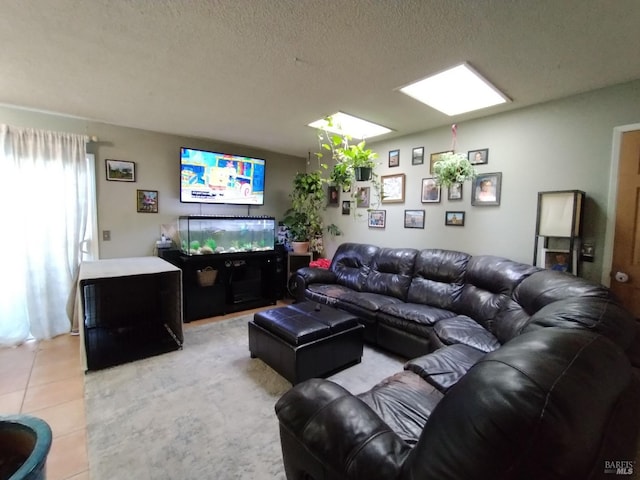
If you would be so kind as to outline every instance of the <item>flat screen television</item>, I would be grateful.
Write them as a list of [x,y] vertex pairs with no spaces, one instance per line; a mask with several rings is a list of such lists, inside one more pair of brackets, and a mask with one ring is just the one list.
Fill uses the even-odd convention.
[[263,159],[182,147],[180,156],[181,164],[180,201],[186,203],[226,204],[247,205],[264,205],[265,160]]

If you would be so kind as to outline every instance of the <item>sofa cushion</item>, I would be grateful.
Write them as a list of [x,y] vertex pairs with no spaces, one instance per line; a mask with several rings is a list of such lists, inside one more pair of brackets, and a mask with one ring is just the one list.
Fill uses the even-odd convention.
[[493,320],[493,333],[500,343],[503,344],[520,334],[523,328],[527,325],[530,320],[530,315],[517,303],[509,298],[503,305]]
[[419,252],[416,257],[413,276],[407,297],[407,302],[431,305],[444,309],[450,309],[453,303],[460,293],[464,279],[465,271],[470,256],[466,253],[437,249],[426,249]]
[[397,324],[398,321],[403,322],[415,323],[422,325],[432,326],[437,322],[443,319],[455,316],[453,312],[440,308],[428,305],[409,303],[395,303],[385,305],[380,308],[379,320],[383,323],[391,324]]
[[402,300],[406,300],[409,286],[411,282],[414,266],[415,258],[418,252],[416,249],[404,248],[382,248],[373,259],[370,271],[366,279],[363,289],[364,291],[396,297]]
[[500,343],[492,334],[468,316],[457,316],[439,321],[435,324],[433,330],[442,343],[447,345],[458,344],[463,344],[487,353],[495,350],[500,347]]
[[443,394],[416,374],[409,371],[402,371],[387,378],[368,391],[357,396],[364,402],[401,438],[406,442],[413,445],[417,442],[432,411],[443,396]]
[[473,257],[469,260],[465,277],[465,284],[461,293],[455,300],[452,309],[458,313],[471,317],[488,330],[495,334],[494,323],[497,315],[507,303],[514,289],[527,277],[540,270],[540,268],[516,262],[500,257],[485,255]]
[[417,374],[442,392],[445,392],[454,385],[466,374],[466,372],[486,354],[478,349],[462,344],[457,344],[444,347],[424,356],[411,360],[405,364],[404,368]]
[[364,292],[352,292],[341,297],[340,300],[343,303],[347,303],[356,305],[365,310],[371,312],[376,312],[385,306],[395,304],[403,304],[402,300],[398,298],[381,294]]
[[362,290],[370,270],[371,263],[380,248],[372,245],[351,243],[344,243],[339,246],[334,255],[330,268],[335,273],[338,284],[345,286],[357,291]]
[[351,288],[337,284],[311,284],[307,286],[307,290],[305,293],[305,297],[310,300],[331,305],[333,305],[339,300],[353,294],[353,290]]
[[527,325],[523,330],[523,333],[547,327],[577,328],[590,330],[604,335],[625,350],[629,349],[633,343],[638,342],[636,335],[636,322],[632,315],[611,299],[592,297],[569,298],[548,304],[533,315]]
[[540,270],[522,281],[514,291],[512,298],[523,307],[528,314],[532,315],[548,304],[563,299],[575,297],[585,297],[612,298],[609,290],[605,287],[574,276],[568,273],[549,270]]

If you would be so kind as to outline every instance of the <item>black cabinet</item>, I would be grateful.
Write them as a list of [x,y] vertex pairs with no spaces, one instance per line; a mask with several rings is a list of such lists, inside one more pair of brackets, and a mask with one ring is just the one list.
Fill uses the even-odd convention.
[[[278,286],[278,256],[275,251],[268,252],[254,252],[190,256],[165,252],[162,256],[183,270],[184,321],[186,322],[275,304],[280,293]],[[215,280],[212,285],[202,283],[198,272],[210,267],[217,272]]]
[[82,325],[80,332],[82,348],[82,358],[85,369],[96,370],[163,353],[181,348],[183,340],[182,325],[182,307],[181,274],[179,269],[158,258],[152,257],[112,259],[81,263],[78,284],[78,298],[80,302]]

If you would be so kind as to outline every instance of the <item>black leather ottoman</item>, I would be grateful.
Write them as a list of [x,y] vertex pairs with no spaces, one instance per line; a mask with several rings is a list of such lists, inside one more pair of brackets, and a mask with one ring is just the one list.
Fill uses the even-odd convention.
[[304,302],[256,313],[248,325],[249,347],[252,358],[259,358],[266,363],[294,385],[310,378],[325,376],[360,362],[363,351],[363,338],[364,326],[358,323],[357,317],[329,306],[308,302]]

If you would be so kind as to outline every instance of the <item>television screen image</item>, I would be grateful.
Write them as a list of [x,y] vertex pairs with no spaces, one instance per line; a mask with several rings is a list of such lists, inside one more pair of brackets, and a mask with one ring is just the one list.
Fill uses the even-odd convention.
[[263,159],[182,147],[181,152],[181,168],[180,201],[186,203],[234,204],[243,205],[264,205],[265,159]]

